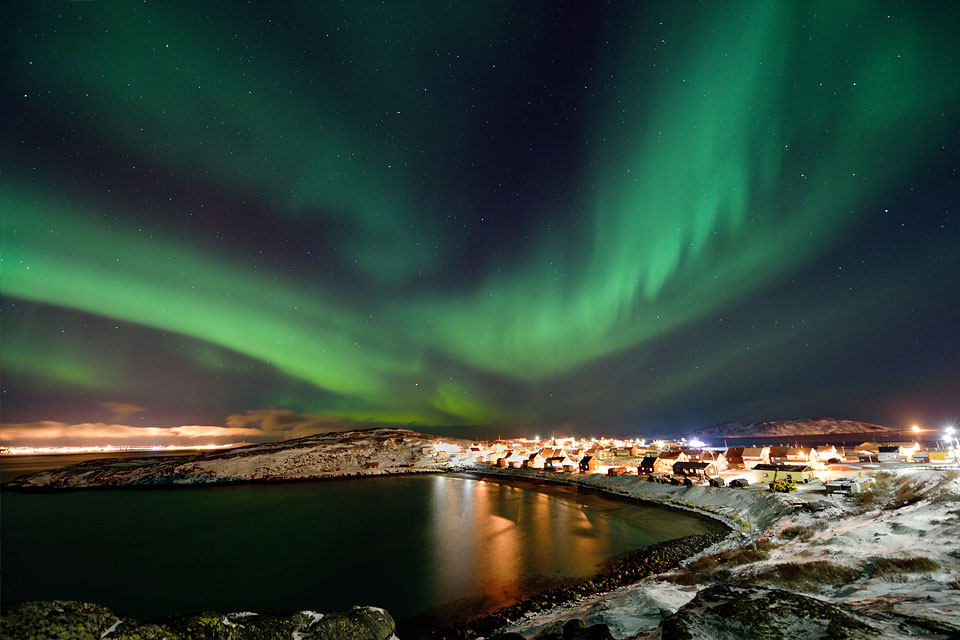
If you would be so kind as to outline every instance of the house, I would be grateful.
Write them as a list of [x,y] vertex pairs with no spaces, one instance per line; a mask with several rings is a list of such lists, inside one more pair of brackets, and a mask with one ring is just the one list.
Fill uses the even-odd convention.
[[705,462],[714,464],[719,473],[729,468],[728,460],[723,452],[703,451],[700,456],[700,462]]
[[903,458],[903,447],[896,445],[889,446],[878,446],[877,461],[880,462],[901,462]]
[[565,455],[562,448],[549,447],[545,447],[540,451],[540,455],[546,460],[556,457]]
[[517,469],[522,468],[524,464],[528,459],[526,456],[517,451],[510,451],[507,456],[505,456],[501,459],[506,467]]
[[529,468],[538,469],[543,469],[546,461],[539,451],[528,456],[527,465]]
[[826,491],[828,494],[835,493],[843,493],[851,495],[859,494],[866,490],[866,484],[860,479],[845,479],[832,481],[826,484]]
[[673,465],[673,474],[691,477],[703,477],[718,476],[719,474],[715,463],[711,462],[678,462]]
[[934,450],[928,452],[931,462],[941,463],[954,461],[956,457],[955,454],[948,450]]
[[837,450],[836,445],[821,445],[816,448],[817,457],[819,461],[826,463],[838,463],[843,461],[843,454]]
[[669,452],[664,452],[659,455],[655,463],[655,472],[664,473],[668,474],[673,472],[673,466],[678,462],[688,462],[689,460],[686,454],[681,451],[673,451]]
[[677,462],[687,462],[691,461],[688,455],[681,450],[672,450],[661,452],[658,457],[658,458],[670,460],[671,464]]
[[365,468],[370,469],[377,469],[378,467],[378,462],[366,462],[365,464]]
[[787,458],[790,448],[786,446],[771,446],[769,449],[769,464],[779,465],[787,464]]
[[611,447],[605,447],[598,449],[595,455],[601,459],[611,459],[615,457],[616,453],[616,449]]
[[864,442],[854,448],[857,458],[861,462],[879,462],[878,456],[880,445],[879,443],[868,442]]
[[563,464],[563,471],[567,473],[575,473],[579,471],[579,464],[571,458],[568,458],[569,462]]
[[841,460],[843,462],[858,462],[858,455],[855,447],[849,447],[845,446],[838,450],[838,454],[842,455]]
[[657,458],[655,465],[655,472],[664,473],[668,474],[673,472],[673,466],[678,462],[689,462],[689,459],[686,454],[681,451],[671,451],[667,452],[662,452]]
[[743,447],[730,447],[725,453],[728,469],[740,469],[744,468],[744,461],[743,456],[745,448]]
[[777,480],[787,480],[794,483],[801,482],[807,482],[815,478],[814,470],[808,466],[800,465],[789,465],[759,464],[754,467],[753,470],[758,482],[766,482],[771,483]]
[[771,447],[766,446],[764,447],[744,447],[742,456],[745,469],[752,469],[758,464],[770,464],[771,460],[770,453]]
[[588,456],[583,457],[579,462],[580,473],[593,473],[598,471],[600,467],[599,462],[595,456]]
[[546,460],[544,467],[546,469],[556,471],[563,471],[564,465],[570,465],[575,464],[569,457],[565,455],[556,455]]
[[793,464],[807,465],[816,468],[820,466],[820,460],[816,448],[810,447],[799,447],[788,450],[787,457],[788,463]]
[[656,472],[656,464],[658,456],[654,455],[646,455],[641,461],[638,467],[638,474],[652,474]]
[[914,463],[929,463],[931,460],[930,453],[926,451],[916,451],[911,458]]

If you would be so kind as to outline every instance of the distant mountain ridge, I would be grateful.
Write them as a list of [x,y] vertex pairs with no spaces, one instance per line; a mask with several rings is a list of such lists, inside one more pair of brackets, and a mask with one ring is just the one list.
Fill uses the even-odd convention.
[[817,418],[771,421],[729,422],[718,424],[694,432],[699,437],[724,437],[751,436],[755,437],[774,436],[791,436],[862,433],[885,433],[894,431],[887,427],[857,421],[821,417]]

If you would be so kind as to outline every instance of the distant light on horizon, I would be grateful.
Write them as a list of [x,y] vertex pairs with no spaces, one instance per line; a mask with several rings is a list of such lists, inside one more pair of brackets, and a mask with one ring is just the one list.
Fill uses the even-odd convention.
[[248,443],[230,443],[228,444],[179,445],[148,445],[142,446],[128,445],[61,446],[55,447],[5,447],[0,450],[0,455],[42,455],[125,452],[136,451],[167,451],[190,450],[212,450],[223,449],[246,445]]

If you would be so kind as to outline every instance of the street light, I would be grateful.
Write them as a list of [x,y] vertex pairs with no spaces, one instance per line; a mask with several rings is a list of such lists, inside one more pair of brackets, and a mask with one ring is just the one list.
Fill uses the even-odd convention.
[[947,425],[944,430],[944,432],[953,449],[955,457],[955,461],[960,468],[960,450],[960,443],[956,437],[956,428],[952,425]]
[[919,433],[921,430],[919,426],[917,425],[913,425],[912,427],[912,431],[915,433]]

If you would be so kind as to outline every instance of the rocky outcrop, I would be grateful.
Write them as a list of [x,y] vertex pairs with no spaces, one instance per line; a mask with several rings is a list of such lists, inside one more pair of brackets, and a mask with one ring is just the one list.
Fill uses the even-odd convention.
[[[566,622],[560,631],[548,633],[537,636],[535,640],[614,640],[609,628],[603,624],[587,625],[583,620],[575,619]],[[517,633],[510,632],[494,636],[489,640],[526,640],[523,636]]]
[[387,640],[395,634],[395,623],[387,611],[374,607],[355,607],[347,611],[322,614],[311,611],[283,614],[228,613],[208,612],[176,616],[149,623],[118,616],[107,608],[96,604],[68,601],[36,601],[5,606],[0,621],[0,634],[6,640],[264,640],[280,638],[298,640]]
[[470,447],[469,441],[427,435],[399,428],[372,429],[320,434],[281,442],[258,444],[222,451],[203,453],[191,456],[99,459],[16,478],[5,484],[4,488],[21,489],[76,489],[98,487],[135,487],[180,486],[250,482],[269,482],[443,471],[443,467],[431,452],[439,448],[455,449]]
[[693,600],[662,621],[658,629],[637,637],[652,640],[699,640],[707,638],[715,640],[783,640],[907,638],[911,637],[944,638],[956,637],[957,629],[939,622],[893,614],[862,611],[848,605],[836,604],[784,590],[750,586],[719,585],[699,592]]

